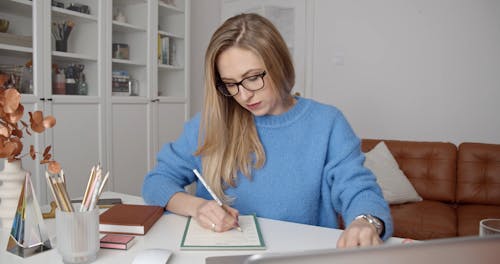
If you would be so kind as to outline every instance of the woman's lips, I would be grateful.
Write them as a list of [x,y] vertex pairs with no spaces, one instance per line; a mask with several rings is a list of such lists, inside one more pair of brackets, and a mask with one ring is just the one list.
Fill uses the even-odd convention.
[[247,104],[247,108],[251,110],[255,110],[259,107],[260,103],[261,102],[256,102],[258,103],[251,104]]

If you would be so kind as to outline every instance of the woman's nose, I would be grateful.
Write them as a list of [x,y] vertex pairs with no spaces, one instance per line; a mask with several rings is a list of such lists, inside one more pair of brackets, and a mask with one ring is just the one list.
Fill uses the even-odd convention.
[[240,98],[244,99],[242,100],[247,100],[253,96],[254,95],[254,91],[250,91],[246,89],[240,85],[239,86],[239,92]]

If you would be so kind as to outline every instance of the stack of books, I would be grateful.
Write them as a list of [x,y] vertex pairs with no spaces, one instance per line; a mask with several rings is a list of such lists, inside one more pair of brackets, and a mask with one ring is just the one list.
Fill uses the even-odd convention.
[[167,65],[176,65],[175,57],[176,55],[176,46],[175,42],[171,37],[158,35],[158,61],[160,64]]
[[130,76],[128,72],[129,71],[113,71],[112,74],[112,94],[113,96],[122,95],[130,95],[130,90],[129,86]]

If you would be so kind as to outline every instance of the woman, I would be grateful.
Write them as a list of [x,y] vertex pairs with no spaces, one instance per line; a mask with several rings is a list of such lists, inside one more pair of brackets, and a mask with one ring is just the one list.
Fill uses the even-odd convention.
[[[267,19],[255,14],[242,14],[231,18],[218,28],[211,38],[205,57],[205,91],[206,95],[202,112],[186,123],[183,134],[174,142],[165,145],[158,155],[157,166],[144,178],[143,197],[147,203],[163,206],[169,211],[180,215],[191,216],[202,226],[217,232],[223,232],[236,227],[239,214],[256,214],[261,217],[335,228],[339,227],[337,214],[342,215],[347,227],[338,241],[337,247],[350,247],[380,244],[392,234],[392,223],[389,209],[373,174],[363,166],[364,156],[360,149],[360,142],[340,111],[334,107],[291,95],[295,77],[294,69],[287,46],[277,30]],[[226,203],[221,209],[201,184],[197,185],[196,196],[186,193],[183,188],[197,179],[192,169],[200,170],[208,185]]]

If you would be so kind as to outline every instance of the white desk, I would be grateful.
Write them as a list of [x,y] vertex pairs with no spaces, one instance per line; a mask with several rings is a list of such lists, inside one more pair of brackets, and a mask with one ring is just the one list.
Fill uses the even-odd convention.
[[[335,248],[337,240],[341,233],[341,230],[320,227],[259,218],[259,223],[261,227],[267,250],[249,251],[181,251],[179,247],[187,218],[173,214],[169,214],[161,217],[148,232],[145,236],[136,236],[134,245],[127,251],[107,249],[100,249],[95,263],[131,263],[136,254],[146,248],[166,248],[174,252],[168,263],[205,263],[205,258],[210,256],[254,254],[276,252],[282,252],[302,250]],[[62,259],[54,245],[55,228],[53,219],[46,219],[46,224],[54,249],[23,259],[6,251],[6,246],[10,229],[0,229],[0,263],[4,264],[27,263],[62,263]],[[143,199],[139,197],[108,192],[103,194],[103,198],[110,197],[121,197],[124,203],[137,204],[144,204]],[[401,243],[402,239],[398,238],[391,238],[385,243],[396,244]]]

